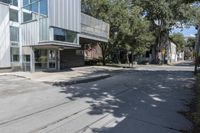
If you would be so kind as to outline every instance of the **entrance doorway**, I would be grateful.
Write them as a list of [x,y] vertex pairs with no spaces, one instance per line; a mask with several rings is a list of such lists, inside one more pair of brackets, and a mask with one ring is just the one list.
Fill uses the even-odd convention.
[[57,70],[57,66],[58,66],[57,64],[58,60],[57,62],[58,51],[54,49],[36,49],[34,50],[35,58],[35,71],[40,71],[53,70]]
[[56,66],[57,60],[57,51],[55,50],[48,50],[48,69],[51,70],[55,70],[58,68],[56,67],[57,65]]

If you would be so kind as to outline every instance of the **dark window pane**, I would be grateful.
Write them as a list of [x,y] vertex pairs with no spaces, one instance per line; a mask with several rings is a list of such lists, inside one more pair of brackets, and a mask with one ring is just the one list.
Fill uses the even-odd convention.
[[23,0],[23,6],[24,6],[29,4],[29,0]]
[[75,32],[70,31],[58,28],[53,28],[54,30],[54,40],[61,41],[63,41],[73,43],[77,43],[77,33]]
[[15,6],[18,6],[18,0],[12,0],[12,3],[11,4]]
[[49,63],[49,68],[52,69],[52,68],[56,68],[56,63],[52,62]]
[[18,0],[0,0],[0,2],[7,3],[5,4],[10,4],[16,6],[18,6]]
[[66,31],[66,37],[67,37],[66,41],[69,42],[76,43],[77,41],[77,34],[75,32],[67,31]]
[[0,2],[6,3],[9,4],[11,3],[11,0],[0,0]]
[[20,28],[11,26],[10,29],[10,40],[14,42],[19,42],[19,29]]
[[37,49],[34,51],[35,55],[35,62],[43,62],[47,63],[47,50]]
[[40,3],[40,14],[47,15],[48,15],[48,7],[47,0],[41,0]]
[[11,47],[11,61],[14,62],[19,62],[19,48],[17,47]]
[[31,13],[27,13],[23,12],[23,22],[31,21],[32,19],[32,14]]
[[23,62],[25,63],[30,62],[30,55],[24,55],[23,58]]
[[10,9],[10,19],[11,21],[18,22],[18,11],[16,10]]
[[64,30],[58,28],[54,28],[54,40],[61,41],[65,41],[65,34]]

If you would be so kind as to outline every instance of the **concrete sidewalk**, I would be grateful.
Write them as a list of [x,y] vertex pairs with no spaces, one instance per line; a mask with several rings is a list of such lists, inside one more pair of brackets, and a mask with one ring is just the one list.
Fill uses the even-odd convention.
[[7,75],[15,76],[24,78],[35,81],[47,83],[55,85],[69,85],[78,83],[82,83],[89,82],[106,78],[111,76],[109,73],[113,71],[123,70],[122,69],[122,68],[111,67],[97,66],[86,66],[88,67],[83,67],[71,68],[71,69],[67,71],[53,72],[33,72],[35,73],[27,72],[15,72],[5,73],[1,73],[0,76]]

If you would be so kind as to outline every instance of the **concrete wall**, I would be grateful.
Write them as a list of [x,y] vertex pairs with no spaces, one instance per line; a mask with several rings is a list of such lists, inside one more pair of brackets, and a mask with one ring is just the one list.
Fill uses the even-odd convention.
[[80,52],[83,50],[68,49],[66,49],[60,52],[60,54],[61,60],[60,58],[61,68],[62,69],[66,69],[72,67],[83,66],[84,64],[84,56],[83,52]]
[[1,8],[0,15],[0,68],[2,68],[11,67],[10,58],[10,36],[9,19],[9,7],[7,5],[1,4],[0,5],[0,10]]
[[177,51],[176,53],[177,48],[176,44],[172,43],[174,42],[169,41],[167,49],[168,65],[169,64],[177,62]]
[[49,25],[55,27],[66,29],[77,32],[80,32],[81,22],[81,0],[49,0]]

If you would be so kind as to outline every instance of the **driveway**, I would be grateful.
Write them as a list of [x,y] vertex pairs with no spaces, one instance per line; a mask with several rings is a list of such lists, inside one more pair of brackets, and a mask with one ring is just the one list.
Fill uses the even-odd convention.
[[193,95],[191,90],[194,80],[192,73],[193,68],[189,66],[180,65],[182,66],[145,66],[135,69],[137,70],[128,69],[116,74],[109,78],[93,82],[62,87],[57,87],[46,84],[17,77],[7,76],[0,76],[0,131],[2,133],[83,133],[138,133],[179,133],[192,128],[192,124],[178,112],[182,111],[186,111],[189,109],[186,105],[191,101]]

